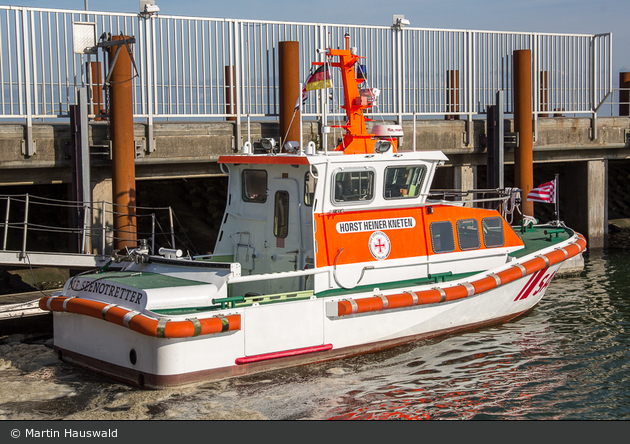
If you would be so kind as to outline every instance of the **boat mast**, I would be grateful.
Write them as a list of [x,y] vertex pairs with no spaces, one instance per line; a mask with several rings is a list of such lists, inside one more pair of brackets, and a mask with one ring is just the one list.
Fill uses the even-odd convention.
[[[361,57],[356,54],[356,50],[349,47],[349,35],[345,34],[345,49],[336,49],[328,48],[326,52],[328,58],[338,57],[338,61],[328,63],[331,67],[340,68],[343,85],[345,103],[342,107],[346,110],[347,120],[346,125],[340,125],[332,126],[345,129],[346,133],[342,142],[336,147],[334,151],[343,151],[347,154],[373,154],[375,145],[377,141],[373,134],[368,134],[366,126],[366,118],[363,110],[371,106],[370,97],[360,95],[359,85],[366,80],[356,77],[355,66]],[[393,150],[396,151],[396,143],[392,140]],[[324,62],[314,62],[313,65],[322,65]]]

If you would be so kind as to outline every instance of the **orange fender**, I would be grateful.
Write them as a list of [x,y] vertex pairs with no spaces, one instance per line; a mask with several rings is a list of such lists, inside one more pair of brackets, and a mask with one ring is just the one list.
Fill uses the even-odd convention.
[[417,305],[424,305],[462,299],[477,294],[486,292],[505,284],[512,282],[573,257],[585,250],[586,246],[586,240],[581,234],[576,233],[578,238],[576,242],[565,247],[534,258],[522,264],[516,264],[505,270],[484,277],[478,280],[441,289],[434,289],[415,292],[416,298],[409,292],[387,296],[382,295],[353,300],[353,299],[338,301],[337,316],[344,316],[359,313],[372,312],[390,309],[401,308]]
[[144,335],[162,338],[183,338],[213,334],[241,329],[241,316],[238,314],[199,319],[193,318],[182,321],[171,321],[164,319],[151,318],[141,313],[101,302],[87,299],[52,296],[47,296],[40,299],[39,303],[40,309],[48,311],[67,312],[101,319],[128,328]]

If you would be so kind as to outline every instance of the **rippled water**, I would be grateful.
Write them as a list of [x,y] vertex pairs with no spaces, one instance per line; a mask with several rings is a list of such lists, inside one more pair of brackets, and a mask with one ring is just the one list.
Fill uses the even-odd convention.
[[0,349],[0,418],[5,419],[630,419],[630,251],[609,249],[605,254],[589,252],[584,273],[579,277],[554,280],[542,302],[529,314],[501,326],[416,343],[377,353],[331,362],[170,390],[144,391],[117,384],[57,361],[46,338],[12,336],[4,339]]

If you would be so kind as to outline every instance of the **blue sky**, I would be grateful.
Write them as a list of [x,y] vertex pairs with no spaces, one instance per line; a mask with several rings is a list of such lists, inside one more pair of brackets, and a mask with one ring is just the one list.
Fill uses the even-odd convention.
[[[391,26],[393,14],[403,14],[415,27],[503,31],[526,31],[552,33],[594,34],[613,32],[613,58],[614,66],[613,81],[617,84],[619,71],[630,71],[630,0],[480,0],[475,2],[468,0],[398,0],[394,1],[374,0],[323,0],[307,1],[285,0],[226,0],[220,1],[198,0],[156,0],[161,14],[219,18],[271,20],[347,24],[380,25]],[[0,0],[5,5],[84,10],[86,0]],[[140,3],[136,0],[111,0],[105,1],[88,0],[88,10],[136,13]]]

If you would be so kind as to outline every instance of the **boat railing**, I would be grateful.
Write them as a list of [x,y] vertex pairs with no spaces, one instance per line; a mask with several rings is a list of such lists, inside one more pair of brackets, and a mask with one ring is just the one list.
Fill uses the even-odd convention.
[[23,260],[28,252],[44,252],[110,256],[117,239],[124,239],[113,226],[113,218],[121,215],[135,214],[137,227],[137,240],[146,239],[151,251],[155,251],[159,244],[175,249],[176,236],[174,223],[177,219],[171,207],[156,208],[148,207],[122,207],[103,201],[90,204],[41,197],[30,194],[0,195],[0,208],[5,207],[4,217],[0,222],[0,231],[2,235],[1,251],[19,251],[19,258]]
[[428,195],[428,200],[439,200],[448,203],[454,203],[481,208],[494,209],[500,212],[503,218],[512,224],[514,217],[514,211],[520,211],[521,197],[521,190],[517,188],[506,188],[504,189],[483,189],[463,190],[441,189],[432,189]]

